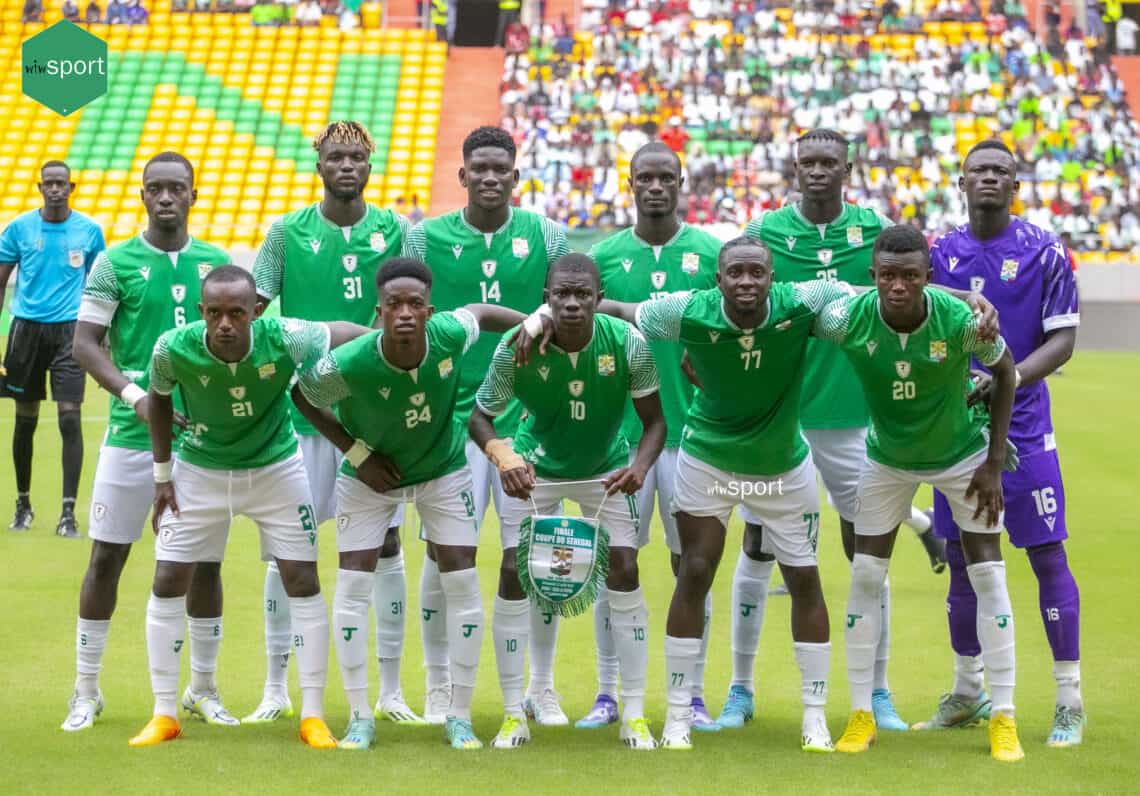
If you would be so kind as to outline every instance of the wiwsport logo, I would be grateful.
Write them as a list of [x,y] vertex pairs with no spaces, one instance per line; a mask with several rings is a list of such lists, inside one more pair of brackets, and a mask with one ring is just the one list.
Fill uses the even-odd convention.
[[108,50],[106,42],[65,19],[23,42],[21,70],[23,94],[63,116],[68,116],[106,93],[108,88]]

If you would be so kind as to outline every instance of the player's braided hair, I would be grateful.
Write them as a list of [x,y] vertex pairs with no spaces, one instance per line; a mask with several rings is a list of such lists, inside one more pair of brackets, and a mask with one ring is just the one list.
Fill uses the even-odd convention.
[[385,262],[378,271],[376,279],[377,288],[380,292],[388,282],[398,278],[407,277],[423,282],[426,287],[430,288],[432,284],[432,274],[430,268],[422,261],[413,257],[396,257]]
[[880,232],[875,241],[872,253],[872,259],[874,263],[881,252],[900,254],[915,252],[922,252],[926,262],[930,263],[929,248],[925,235],[919,228],[908,224],[901,224],[888,227]]
[[462,154],[465,161],[476,149],[485,148],[496,148],[505,150],[513,161],[516,157],[517,149],[513,138],[502,128],[490,126],[481,126],[470,132],[463,142]]
[[546,287],[550,287],[556,273],[576,273],[587,274],[591,279],[596,290],[601,290],[600,275],[596,264],[587,254],[573,252],[562,256],[550,266],[547,274]]
[[375,144],[367,128],[359,122],[348,120],[332,122],[320,133],[314,138],[312,146],[317,152],[326,142],[354,146],[362,146],[367,152],[372,153],[375,149]]
[[741,235],[726,242],[722,247],[718,256],[718,266],[722,265],[730,251],[741,248],[755,248],[761,250],[765,255],[766,260],[770,265],[772,261],[770,248],[761,240],[745,235]]
[[800,144],[806,141],[812,141],[839,144],[843,149],[845,157],[850,157],[851,149],[851,143],[845,136],[834,130],[826,128],[814,128],[806,132],[796,139],[796,149],[797,153]]
[[170,163],[178,163],[184,166],[188,170],[190,178],[190,184],[194,185],[194,169],[191,163],[186,157],[179,153],[171,151],[165,151],[155,155],[148,160],[144,167],[143,172],[144,181],[147,170],[148,170],[152,164],[165,162]]

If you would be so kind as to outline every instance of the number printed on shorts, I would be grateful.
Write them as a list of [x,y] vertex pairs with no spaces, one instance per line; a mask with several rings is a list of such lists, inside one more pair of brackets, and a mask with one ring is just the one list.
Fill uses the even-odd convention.
[[474,517],[475,511],[475,507],[472,492],[464,490],[459,494],[463,502],[466,514],[466,516],[470,518]]
[[807,526],[807,537],[813,553],[817,552],[817,547],[820,524],[819,517],[819,513],[805,513],[802,516]]
[[1055,514],[1057,510],[1057,504],[1054,487],[1049,486],[1041,489],[1032,491],[1032,495],[1034,499],[1037,512],[1039,516],[1043,516]]
[[902,400],[910,400],[915,398],[916,394],[916,389],[915,382],[911,381],[896,381],[892,382],[892,399],[897,401]]
[[307,504],[298,506],[298,512],[303,530],[308,531],[312,531],[316,530],[313,507]]

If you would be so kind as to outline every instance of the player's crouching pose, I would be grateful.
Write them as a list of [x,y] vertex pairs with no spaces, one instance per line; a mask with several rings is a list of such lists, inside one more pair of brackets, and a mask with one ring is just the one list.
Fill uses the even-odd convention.
[[[880,597],[899,523],[909,515],[911,502],[920,482],[930,483],[946,496],[960,530],[969,578],[977,594],[977,626],[986,672],[992,690],[993,710],[989,731],[992,757],[1000,761],[1016,761],[1023,757],[1013,717],[1014,659],[1014,624],[1000,548],[1003,503],[1001,478],[1014,393],[1014,363],[1003,339],[985,342],[979,332],[980,323],[967,305],[942,291],[926,289],[932,274],[928,247],[922,233],[912,226],[885,229],[875,242],[872,269],[877,291],[834,302],[820,314],[814,333],[839,345],[854,366],[868,403],[871,423],[867,439],[867,462],[859,482],[855,548],[845,634],[853,713],[836,750],[851,753],[864,752],[875,739],[876,725],[872,710],[873,669],[880,630]],[[984,418],[967,407],[966,388],[971,354],[992,370],[994,381],[988,444]]]
[[[432,273],[421,260],[397,257],[385,263],[377,273],[378,315],[382,327],[323,357],[316,367],[303,374],[293,399],[313,426],[347,456],[336,484],[337,535],[339,566],[334,604],[335,644],[352,717],[339,747],[345,749],[368,749],[374,741],[375,726],[368,700],[367,644],[373,573],[387,530],[396,511],[407,501],[416,504],[426,539],[433,547],[446,600],[445,615],[450,653],[451,698],[444,735],[454,749],[481,749],[471,724],[471,702],[485,627],[476,564],[477,531],[471,472],[465,457],[466,432],[455,411],[462,359],[483,329],[501,332],[520,322],[524,315],[508,308],[478,303],[435,315],[431,300]],[[336,406],[337,416],[320,408]]]
[[[144,747],[175,738],[182,732],[174,713],[186,611],[185,598],[197,562],[221,562],[232,516],[242,513],[258,524],[263,556],[272,556],[278,564],[290,602],[293,635],[303,698],[300,734],[306,745],[334,749],[336,742],[322,718],[328,654],[328,619],[317,571],[316,527],[308,482],[288,411],[289,383],[298,369],[312,366],[330,347],[367,330],[351,324],[324,324],[288,319],[262,319],[252,276],[237,266],[216,268],[202,281],[200,310],[203,320],[165,333],[156,344],[150,367],[151,436],[155,479],[154,526],[157,535],[155,576],[147,609],[146,633],[151,682],[155,697],[155,716],[129,744]],[[191,423],[176,465],[171,462],[173,391],[178,387]]]

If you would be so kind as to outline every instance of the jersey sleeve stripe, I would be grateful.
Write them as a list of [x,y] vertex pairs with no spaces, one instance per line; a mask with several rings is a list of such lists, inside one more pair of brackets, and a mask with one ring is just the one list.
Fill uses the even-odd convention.
[[81,299],[77,320],[96,324],[105,327],[109,327],[117,310],[119,302],[110,300],[99,299],[89,295],[84,295]]
[[1067,313],[1065,314],[1057,315],[1044,318],[1042,324],[1043,330],[1047,332],[1062,328],[1076,327],[1080,325],[1080,317],[1079,313]]

